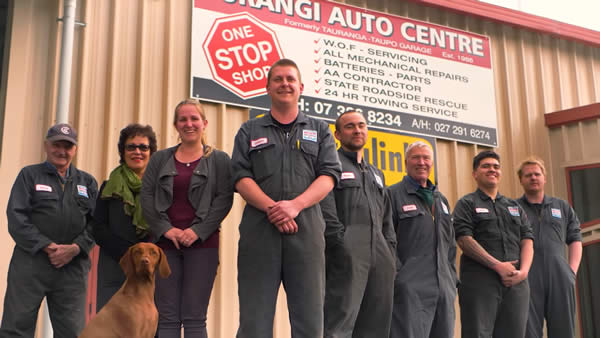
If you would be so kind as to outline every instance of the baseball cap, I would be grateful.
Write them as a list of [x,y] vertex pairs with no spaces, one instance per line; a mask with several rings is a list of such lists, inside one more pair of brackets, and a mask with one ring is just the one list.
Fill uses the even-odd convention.
[[46,136],[46,140],[53,142],[62,140],[70,142],[77,145],[77,134],[76,130],[72,128],[69,124],[63,123],[59,123],[49,128]]

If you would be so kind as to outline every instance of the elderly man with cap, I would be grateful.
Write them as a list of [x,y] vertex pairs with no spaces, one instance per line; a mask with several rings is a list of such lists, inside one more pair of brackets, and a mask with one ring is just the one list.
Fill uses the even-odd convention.
[[3,315],[0,330],[0,337],[34,337],[38,310],[42,301],[46,297],[55,337],[69,338],[78,336],[84,326],[87,277],[90,266],[88,254],[94,243],[87,227],[97,193],[97,182],[91,175],[76,168],[71,162],[77,151],[77,132],[67,124],[56,124],[48,130],[45,143],[46,162],[24,167],[20,172],[12,188],[7,208],[8,229],[16,244],[9,267]]

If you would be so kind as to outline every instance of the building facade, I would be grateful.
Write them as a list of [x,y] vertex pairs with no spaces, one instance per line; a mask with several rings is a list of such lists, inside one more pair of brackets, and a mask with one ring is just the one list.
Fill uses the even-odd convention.
[[[470,0],[449,1],[445,0],[404,1],[394,0],[361,0],[342,3],[489,36],[491,40],[499,147],[495,148],[503,158],[503,177],[500,190],[505,196],[518,197],[522,192],[515,169],[519,162],[529,155],[538,155],[548,164],[546,193],[579,203],[581,212],[597,207],[600,201],[592,189],[582,191],[582,186],[600,187],[600,175],[592,169],[572,179],[574,170],[600,168],[600,148],[596,144],[600,127],[600,33]],[[137,122],[151,125],[156,130],[160,149],[177,144],[177,134],[171,123],[174,106],[190,94],[190,73],[192,0],[77,0],[76,19],[86,25],[75,28],[69,121],[79,132],[79,151],[74,163],[102,181],[118,163],[117,143],[119,130],[128,123]],[[54,123],[61,39],[63,0],[0,0],[1,15],[5,15],[4,48],[0,80],[0,209],[5,210],[10,189],[21,167],[44,160],[42,144],[46,129]],[[237,328],[237,261],[238,225],[245,202],[236,193],[233,209],[223,224],[221,233],[220,264],[209,310],[208,328],[210,337],[233,337]],[[438,138],[436,142],[436,157],[439,186],[453,207],[460,197],[474,190],[475,184],[471,176],[471,157],[486,147]],[[208,139],[210,144],[231,154],[234,136],[238,128],[250,116],[247,108],[218,103],[205,102],[209,124]],[[584,262],[592,263],[600,240],[600,215],[591,213],[584,223]],[[13,242],[7,231],[4,212],[0,222],[0,298],[4,295],[9,260],[12,253]],[[288,337],[290,332],[284,294],[281,290],[274,328],[276,338]],[[597,268],[590,267],[583,272],[590,281],[600,277]],[[599,329],[580,324],[579,337],[593,337],[587,333]],[[598,306],[592,303],[585,305],[599,313]],[[585,285],[578,281],[581,297]],[[460,333],[459,318],[455,333]]]

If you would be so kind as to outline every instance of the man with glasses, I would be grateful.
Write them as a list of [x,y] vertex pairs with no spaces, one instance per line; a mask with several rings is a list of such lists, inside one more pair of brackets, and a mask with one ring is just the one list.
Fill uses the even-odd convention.
[[528,220],[524,211],[516,201],[501,195],[498,190],[501,175],[500,156],[493,151],[485,150],[474,157],[472,174],[477,184],[477,190],[461,198],[454,209],[453,221],[458,245],[462,250],[460,269],[461,282],[458,289],[461,317],[462,338],[492,337],[497,338],[523,338],[525,334],[529,301],[529,285],[527,279],[533,256],[533,234]]
[[56,124],[48,130],[45,143],[46,162],[24,167],[20,172],[12,188],[7,208],[8,230],[16,244],[9,268],[0,337],[34,337],[39,306],[45,296],[55,337],[76,338],[84,327],[87,280],[90,263],[88,253],[94,244],[87,227],[91,216],[97,193],[97,183],[91,175],[76,168],[71,162],[77,151],[77,133],[69,124]]

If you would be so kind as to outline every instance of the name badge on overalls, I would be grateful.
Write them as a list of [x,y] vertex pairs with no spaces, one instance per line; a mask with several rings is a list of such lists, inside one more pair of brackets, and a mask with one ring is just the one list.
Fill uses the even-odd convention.
[[352,172],[342,172],[341,175],[341,180],[355,179],[355,174]]
[[253,140],[251,140],[250,143],[251,148],[254,148],[260,145],[268,143],[268,141],[267,137],[263,137]]
[[417,210],[417,206],[415,204],[412,204],[408,205],[403,205],[402,208],[403,212],[413,211]]
[[36,191],[52,192],[52,187],[48,185],[42,184],[36,184],[35,187]]

